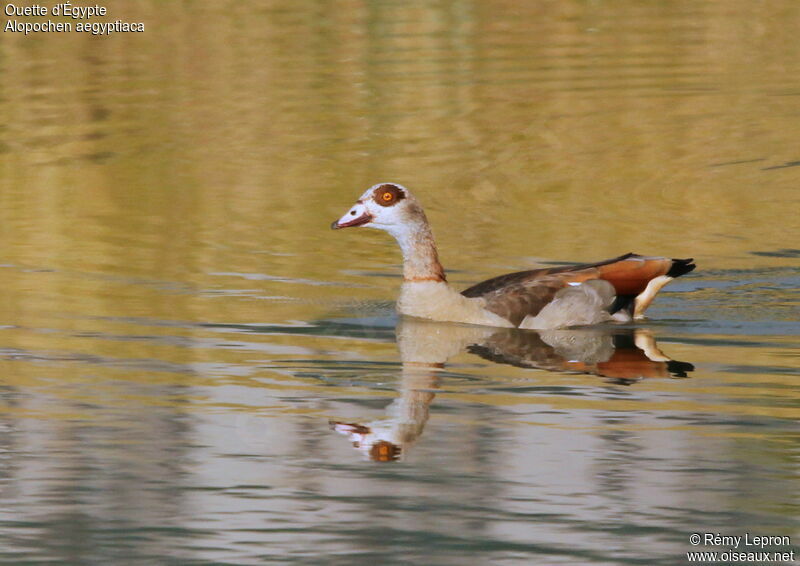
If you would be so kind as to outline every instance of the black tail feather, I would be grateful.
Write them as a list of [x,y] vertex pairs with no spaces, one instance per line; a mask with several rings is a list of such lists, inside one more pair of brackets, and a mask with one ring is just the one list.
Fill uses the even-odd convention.
[[670,269],[666,275],[673,278],[681,276],[686,274],[694,270],[696,266],[693,262],[693,258],[689,258],[685,259],[672,259],[673,263]]

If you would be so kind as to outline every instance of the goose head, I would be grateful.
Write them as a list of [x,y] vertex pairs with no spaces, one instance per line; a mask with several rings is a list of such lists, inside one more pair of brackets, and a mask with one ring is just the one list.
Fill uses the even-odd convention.
[[424,213],[418,202],[404,186],[393,183],[379,183],[367,189],[350,209],[342,217],[331,224],[331,229],[337,229],[363,226],[385,230],[391,234],[396,235],[414,225],[427,224]]

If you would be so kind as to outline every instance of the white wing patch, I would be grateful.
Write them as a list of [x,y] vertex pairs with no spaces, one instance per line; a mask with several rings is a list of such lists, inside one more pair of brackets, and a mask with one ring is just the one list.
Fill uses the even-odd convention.
[[663,274],[650,280],[644,291],[635,297],[634,318],[636,319],[640,319],[644,318],[644,312],[652,302],[658,292],[668,283],[674,278]]

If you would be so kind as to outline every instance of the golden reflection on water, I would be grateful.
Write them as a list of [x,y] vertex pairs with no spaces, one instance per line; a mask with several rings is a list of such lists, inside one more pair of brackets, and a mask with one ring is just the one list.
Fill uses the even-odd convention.
[[[242,2],[235,10],[204,4],[192,9],[144,2],[125,6],[126,17],[149,22],[146,35],[119,34],[101,41],[80,35],[4,36],[0,229],[3,240],[5,320],[58,331],[52,335],[20,330],[5,333],[20,347],[89,351],[182,363],[228,355],[221,351],[74,338],[69,332],[89,325],[98,334],[114,334],[112,319],[136,317],[170,321],[284,322],[314,320],[337,304],[393,298],[395,283],[372,274],[394,275],[399,254],[383,234],[327,234],[326,225],[367,184],[386,178],[408,183],[427,206],[446,265],[471,275],[454,275],[465,283],[504,269],[524,268],[541,260],[587,261],[628,251],[697,257],[700,273],[718,269],[794,266],[797,261],[749,253],[795,247],[800,238],[800,215],[786,213],[797,203],[796,170],[792,127],[800,87],[788,72],[800,62],[785,22],[799,10],[794,2],[770,2],[752,19],[747,5],[654,6],[625,3],[595,11],[576,2],[519,6],[500,2],[441,5],[349,2],[345,11],[310,3],[287,12]],[[728,349],[725,358],[735,361],[770,363],[770,353]]]
[[[769,263],[746,252],[795,246],[800,228],[798,216],[784,213],[796,201],[796,168],[770,169],[796,160],[793,130],[783,126],[796,117],[797,85],[790,78],[800,56],[784,23],[798,8],[791,2],[772,2],[751,19],[747,5],[709,4],[692,9],[622,4],[588,13],[581,3],[518,6],[492,2],[443,6],[351,3],[326,32],[329,9],[313,3],[287,14],[245,3],[236,10],[209,7],[180,10],[150,3],[125,7],[126,15],[150,22],[147,35],[118,34],[101,42],[75,35],[36,38],[4,36],[4,190],[3,225],[14,228],[13,247],[25,245],[24,257],[76,259],[75,241],[83,243],[80,260],[163,273],[182,266],[191,274],[219,261],[227,246],[264,248],[305,257],[314,251],[314,263],[285,260],[281,275],[330,277],[339,265],[330,260],[352,254],[357,269],[369,258],[386,262],[395,252],[368,242],[332,240],[319,252],[319,228],[365,186],[387,178],[407,183],[427,204],[446,259],[455,267],[477,270],[491,257],[506,265],[525,257],[581,260],[614,255],[627,250],[698,256],[706,269]],[[127,239],[129,258],[112,257]],[[183,33],[172,25],[176,18],[188,23]]]

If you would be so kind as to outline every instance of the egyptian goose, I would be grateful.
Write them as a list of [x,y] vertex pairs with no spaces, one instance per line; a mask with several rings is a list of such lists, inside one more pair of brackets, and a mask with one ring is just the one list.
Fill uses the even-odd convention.
[[548,329],[597,324],[610,320],[625,321],[642,318],[644,312],[660,289],[674,278],[690,272],[696,267],[692,259],[672,259],[660,257],[645,257],[631,253],[597,263],[529,270],[499,276],[477,284],[459,293],[449,286],[439,258],[430,227],[422,207],[409,190],[399,184],[381,183],[370,187],[347,213],[331,225],[332,229],[363,226],[385,230],[397,240],[403,254],[403,282],[397,306],[398,313],[432,320],[505,327]]

